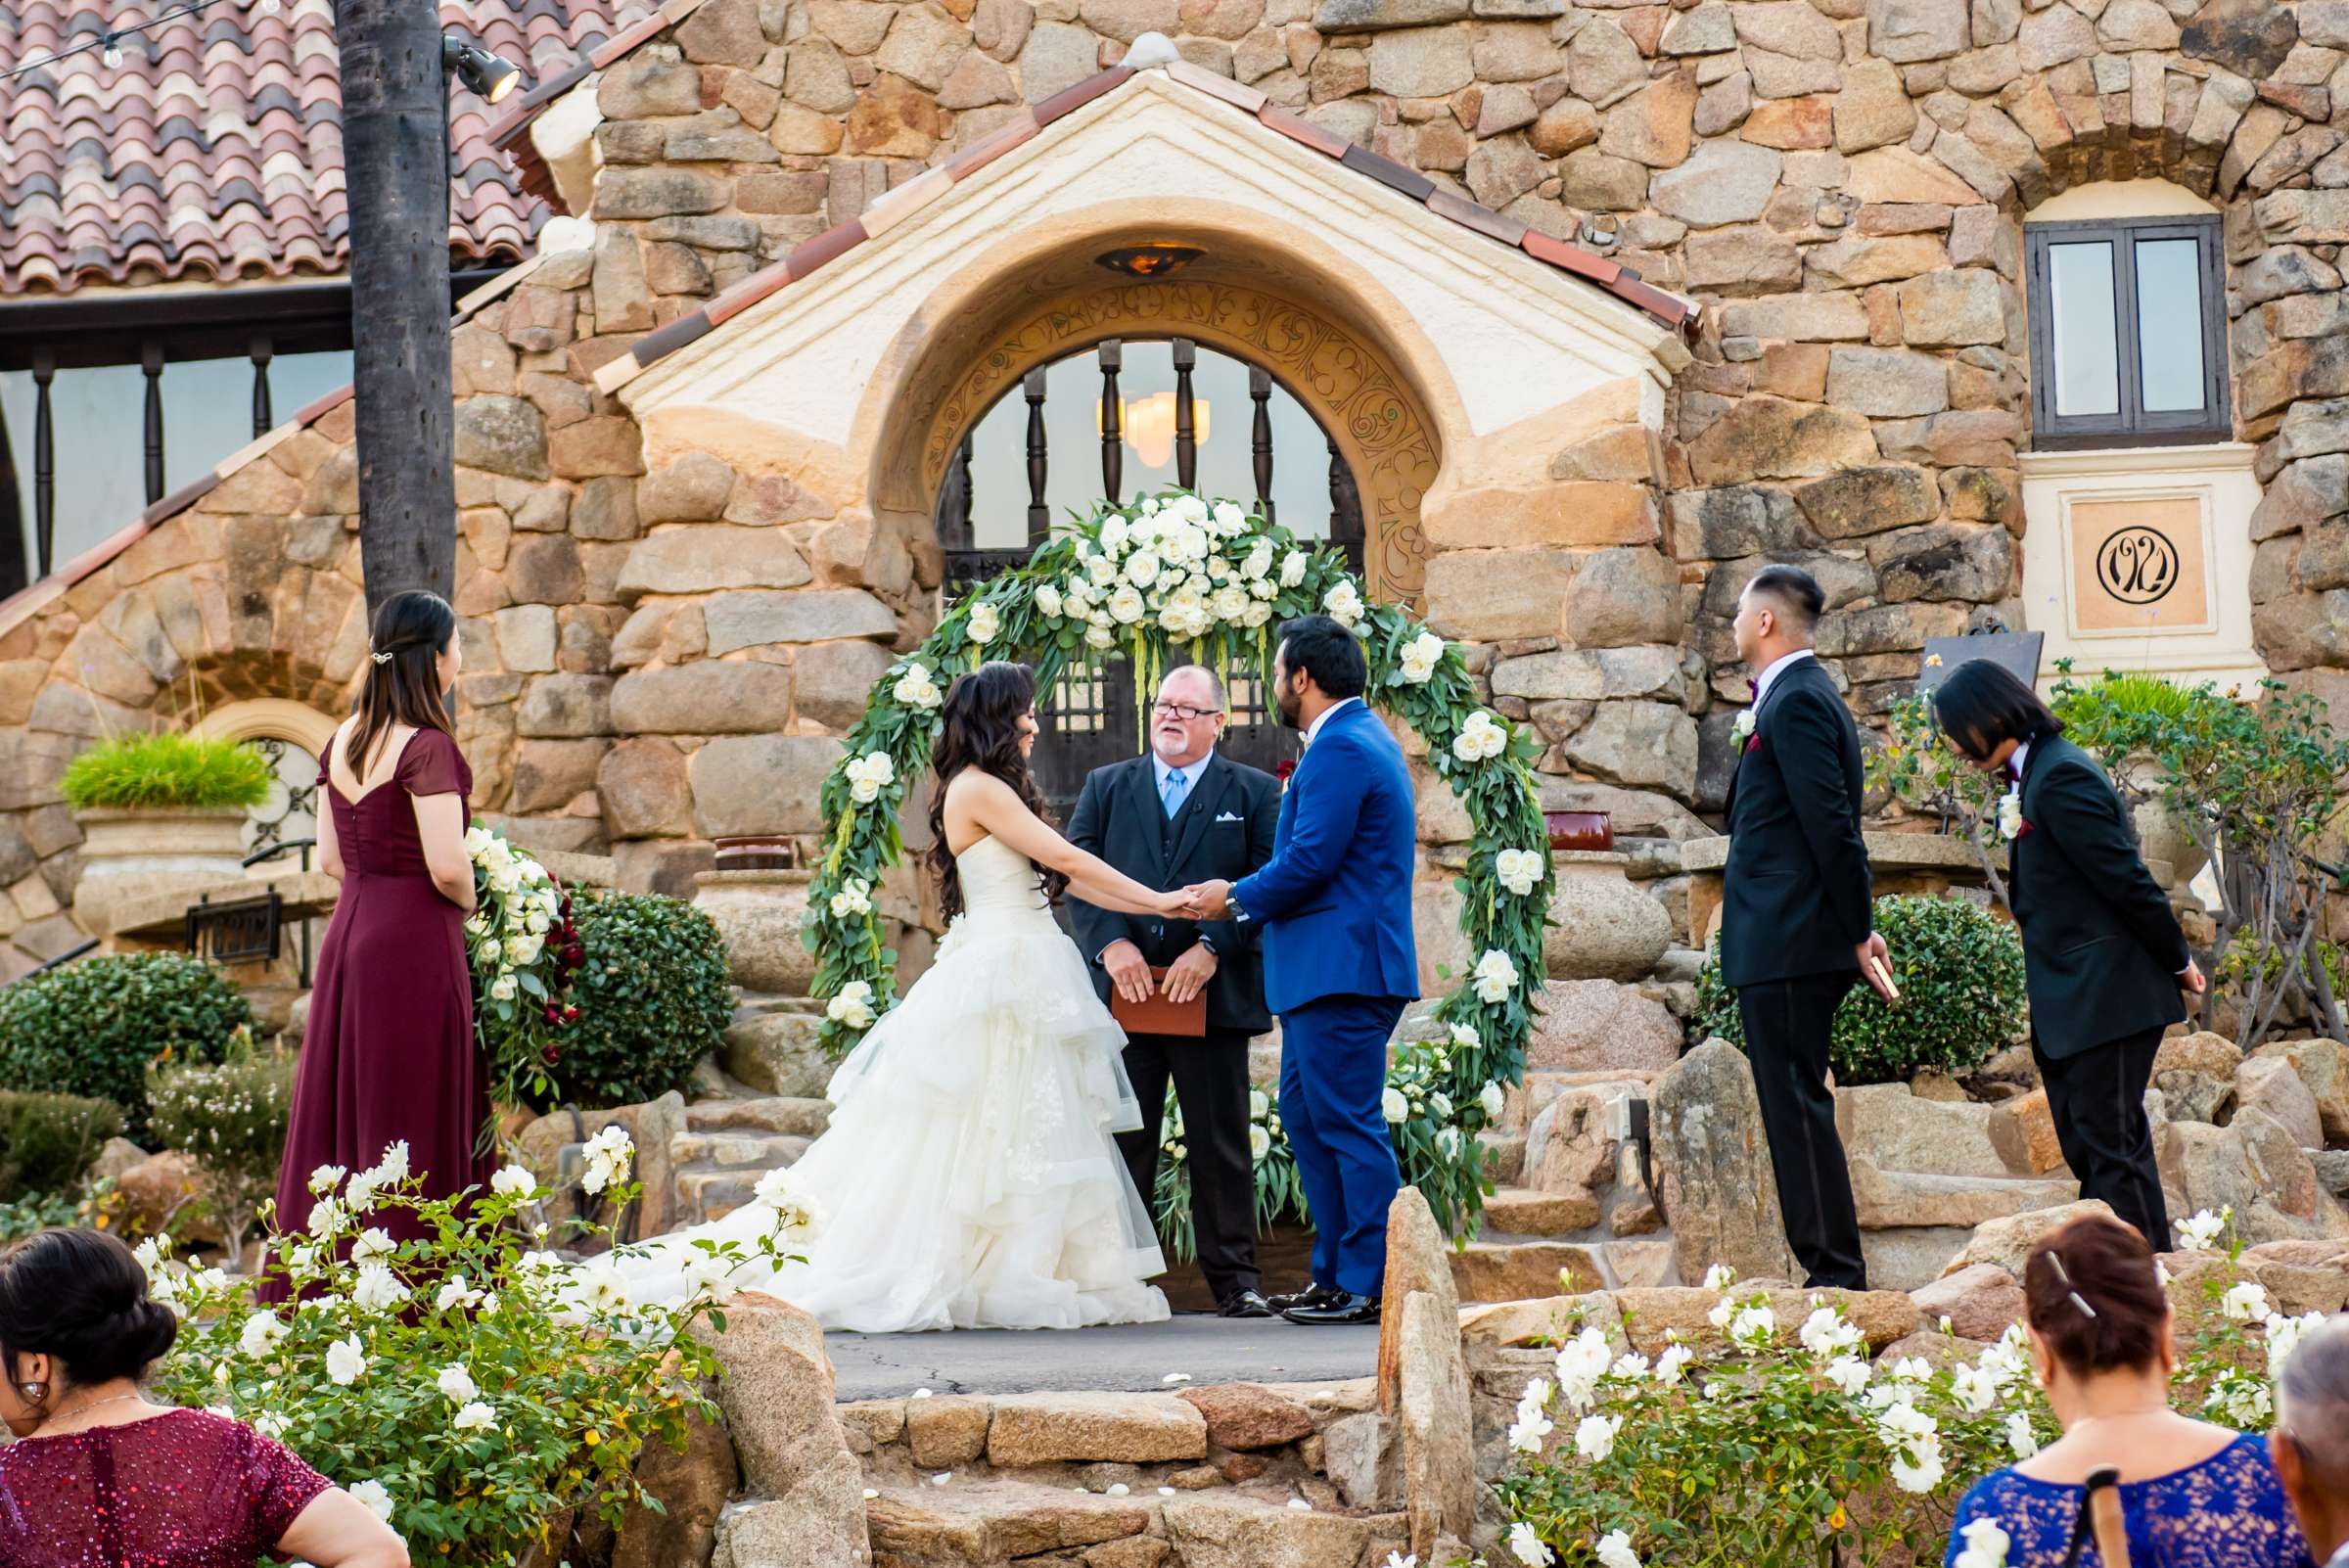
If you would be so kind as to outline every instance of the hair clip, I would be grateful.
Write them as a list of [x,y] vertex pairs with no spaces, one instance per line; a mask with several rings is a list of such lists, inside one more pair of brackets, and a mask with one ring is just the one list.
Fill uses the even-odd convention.
[[392,653],[387,651],[373,652],[370,657],[373,663],[380,666],[390,663],[392,657]]
[[2047,1254],[2048,1259],[2057,1277],[2058,1281],[2066,1290],[2072,1303],[2089,1318],[2094,1319],[2098,1315],[2094,1309],[2077,1290],[2057,1252],[2050,1248]]

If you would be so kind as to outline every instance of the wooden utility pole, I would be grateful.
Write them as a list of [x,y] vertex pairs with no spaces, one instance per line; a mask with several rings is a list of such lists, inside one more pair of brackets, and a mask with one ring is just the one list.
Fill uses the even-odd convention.
[[361,555],[370,613],[392,594],[418,587],[453,597],[456,531],[453,476],[446,72],[437,0],[336,0],[348,208]]

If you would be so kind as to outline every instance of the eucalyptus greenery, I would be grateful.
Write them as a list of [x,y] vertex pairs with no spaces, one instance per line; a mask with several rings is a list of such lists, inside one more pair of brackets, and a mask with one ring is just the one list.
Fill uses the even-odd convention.
[[[1308,1210],[1301,1177],[1273,1095],[1260,1087],[1249,1089],[1249,1141],[1252,1159],[1254,1225],[1260,1235],[1284,1219],[1307,1220]],[[1172,1263],[1189,1263],[1197,1254],[1190,1207],[1192,1186],[1186,1130],[1176,1096],[1170,1085],[1162,1122],[1161,1154],[1152,1200],[1158,1230]]]
[[260,751],[242,742],[176,732],[125,734],[103,740],[72,759],[58,785],[68,804],[77,809],[110,808],[118,809],[250,807],[264,800],[275,774]]
[[[1888,1004],[1870,987],[1856,985],[1846,993],[1834,1017],[1828,1054],[1838,1084],[1846,1085],[1905,1082],[1921,1067],[1961,1074],[2024,1037],[2025,978],[2020,941],[2012,924],[1962,898],[1888,895],[1874,900],[1875,929],[1885,937],[1902,1001]],[[1698,975],[1697,1030],[1745,1047],[1735,991],[1721,983],[1717,942]]]
[[1476,1149],[1486,1084],[1521,1078],[1534,991],[1543,979],[1543,935],[1553,878],[1533,766],[1543,747],[1535,731],[1485,709],[1460,656],[1396,605],[1367,602],[1342,555],[1234,505],[1170,489],[1099,511],[1040,543],[1027,564],[985,582],[948,607],[931,635],[881,677],[819,798],[830,840],[814,870],[805,941],[816,959],[813,994],[830,1000],[823,1043],[843,1055],[896,999],[895,951],[886,945],[873,892],[903,853],[898,815],[912,780],[927,767],[944,686],[990,657],[1032,661],[1042,692],[1066,669],[1128,660],[1141,691],[1178,663],[1248,660],[1268,679],[1280,621],[1312,612],[1333,614],[1362,637],[1370,675],[1365,698],[1407,724],[1427,745],[1426,762],[1458,796],[1474,830],[1459,889],[1462,930],[1476,968],[1433,1012],[1448,1034],[1442,1084],[1453,1115],[1441,1121],[1430,1112],[1395,1128],[1399,1155],[1448,1229],[1473,1230],[1488,1186]]

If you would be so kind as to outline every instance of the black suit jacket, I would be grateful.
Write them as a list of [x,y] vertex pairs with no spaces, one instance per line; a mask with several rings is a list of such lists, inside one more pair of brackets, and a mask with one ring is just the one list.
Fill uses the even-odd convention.
[[2181,1020],[2187,1015],[2176,977],[2191,961],[2186,939],[2164,893],[2145,868],[2123,806],[2103,770],[2085,751],[2057,735],[2033,741],[2026,754],[2019,805],[2028,829],[2010,843],[2010,901],[2022,935],[2032,1027],[2040,1049],[2054,1060]]
[[1872,884],[1861,828],[1865,782],[1858,730],[1827,670],[1814,658],[1798,660],[1779,674],[1755,712],[1754,743],[1743,753],[1732,775],[1727,815],[1731,841],[1724,875],[1721,973],[1724,984],[1734,987],[1817,974],[1858,971],[1856,948],[1872,930]]
[[[1268,774],[1212,753],[1169,831],[1150,755],[1102,767],[1087,775],[1066,831],[1070,841],[1155,890],[1169,891],[1210,879],[1241,880],[1272,856],[1280,801],[1280,784]],[[1111,987],[1098,955],[1120,938],[1133,941],[1151,966],[1168,966],[1204,937],[1217,951],[1219,963],[1206,994],[1210,1028],[1258,1034],[1271,1027],[1264,992],[1259,922],[1170,920],[1112,912],[1073,898],[1069,901],[1076,936],[1104,1002]]]

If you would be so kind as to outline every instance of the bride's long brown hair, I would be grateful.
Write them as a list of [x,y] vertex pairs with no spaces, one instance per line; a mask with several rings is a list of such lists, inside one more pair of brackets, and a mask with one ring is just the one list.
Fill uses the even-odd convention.
[[[948,846],[944,822],[946,788],[963,769],[977,767],[1007,783],[1041,820],[1052,822],[1051,814],[1032,774],[1022,748],[1018,719],[1033,709],[1036,689],[1033,669],[1020,664],[993,660],[953,681],[944,701],[941,729],[931,756],[937,783],[928,811],[933,840],[927,861],[939,881],[943,910],[949,919],[961,913],[965,906],[954,855]],[[1039,866],[1038,879],[1046,898],[1056,901],[1068,885],[1067,875]]]

